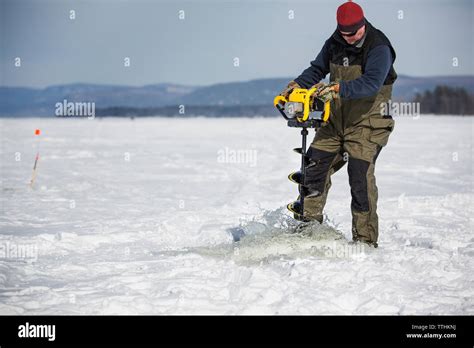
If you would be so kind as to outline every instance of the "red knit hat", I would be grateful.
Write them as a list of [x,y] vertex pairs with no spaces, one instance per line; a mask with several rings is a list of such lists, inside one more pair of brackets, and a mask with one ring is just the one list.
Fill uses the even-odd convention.
[[338,7],[337,12],[337,21],[338,25],[337,27],[339,31],[348,32],[352,32],[356,31],[360,28],[365,24],[365,20],[363,11],[359,4],[349,1]]

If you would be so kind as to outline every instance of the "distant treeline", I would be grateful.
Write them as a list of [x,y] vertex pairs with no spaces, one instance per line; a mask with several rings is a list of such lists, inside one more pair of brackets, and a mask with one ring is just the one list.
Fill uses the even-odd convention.
[[438,86],[432,91],[426,91],[422,94],[418,93],[416,95],[414,101],[420,103],[420,110],[422,114],[437,114],[460,115],[474,115],[474,95],[469,93],[463,88],[454,88],[447,86]]
[[144,116],[187,117],[205,116],[208,117],[253,117],[257,116],[272,117],[280,115],[275,107],[271,105],[251,105],[229,106],[199,106],[189,105],[183,106],[178,105],[174,106],[141,108],[127,107],[113,107],[98,109],[96,109],[96,116],[117,116],[121,117]]
[[[218,105],[173,105],[175,106],[153,107],[123,107],[121,106],[96,109],[96,116],[112,116],[125,117],[154,116],[177,117],[194,117],[198,116],[215,117],[253,117],[257,116],[272,117],[280,115],[273,105],[234,105],[230,106]],[[454,88],[447,86],[438,86],[432,91],[428,90],[423,93],[417,93],[413,101],[420,103],[420,112],[424,114],[467,115],[474,115],[474,95],[468,93],[465,88]]]

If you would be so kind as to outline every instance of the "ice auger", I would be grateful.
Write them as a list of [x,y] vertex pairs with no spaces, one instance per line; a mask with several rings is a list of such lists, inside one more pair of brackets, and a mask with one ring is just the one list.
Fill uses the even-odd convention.
[[[290,180],[298,184],[299,192],[299,197],[296,201],[287,205],[287,208],[293,213],[296,220],[305,221],[309,221],[304,215],[304,199],[308,192],[304,184],[305,183],[306,167],[311,165],[311,159],[306,156],[306,141],[308,133],[308,128],[312,128],[317,131],[321,126],[325,122],[329,119],[330,113],[330,102],[323,103],[322,101],[313,96],[317,88],[308,89],[294,88],[287,99],[281,95],[274,98],[274,105],[286,120],[289,127],[297,128],[301,128],[302,142],[301,148],[292,149],[301,155],[301,167],[299,172],[291,173],[288,177]],[[319,118],[310,117],[311,112],[322,111]]]

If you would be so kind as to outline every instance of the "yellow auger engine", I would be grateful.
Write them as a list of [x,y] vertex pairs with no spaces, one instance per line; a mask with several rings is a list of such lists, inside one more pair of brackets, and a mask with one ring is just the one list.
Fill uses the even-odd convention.
[[[316,119],[319,122],[325,122],[329,119],[330,111],[330,101],[324,103],[315,97],[314,94],[318,89],[315,87],[310,89],[295,88],[289,95],[288,100],[284,97],[279,95],[274,98],[274,104],[275,106],[286,120],[295,119],[300,125],[309,120],[310,113],[314,111],[324,111],[320,118]],[[290,116],[289,118],[285,112],[285,108]],[[296,127],[305,128],[305,127],[301,125]],[[307,128],[316,128],[312,127],[306,126]]]
[[[284,96],[278,96],[274,98],[274,105],[286,120],[289,127],[302,128],[301,132],[302,138],[302,144],[301,148],[296,148],[293,150],[301,155],[301,169],[297,172],[291,173],[288,178],[299,185],[299,197],[296,201],[287,205],[287,207],[293,214],[295,219],[302,221],[309,221],[304,216],[304,200],[307,190],[304,185],[305,179],[306,167],[310,164],[311,160],[306,155],[306,140],[308,133],[308,128],[313,128],[317,131],[321,126],[325,122],[329,119],[330,113],[330,101],[324,102],[313,96],[318,88],[305,89],[299,88],[295,88],[290,94],[287,100]],[[314,118],[309,115],[317,111],[322,112],[319,117]]]

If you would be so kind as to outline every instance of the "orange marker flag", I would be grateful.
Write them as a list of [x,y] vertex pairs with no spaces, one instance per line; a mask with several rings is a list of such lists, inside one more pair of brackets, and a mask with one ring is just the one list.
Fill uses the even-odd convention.
[[37,165],[39,158],[39,136],[41,133],[40,129],[36,129],[35,131],[35,135],[38,136],[37,147],[37,153],[36,155],[34,164],[32,177],[30,183],[30,187],[32,187],[34,183],[36,177],[37,169]]

